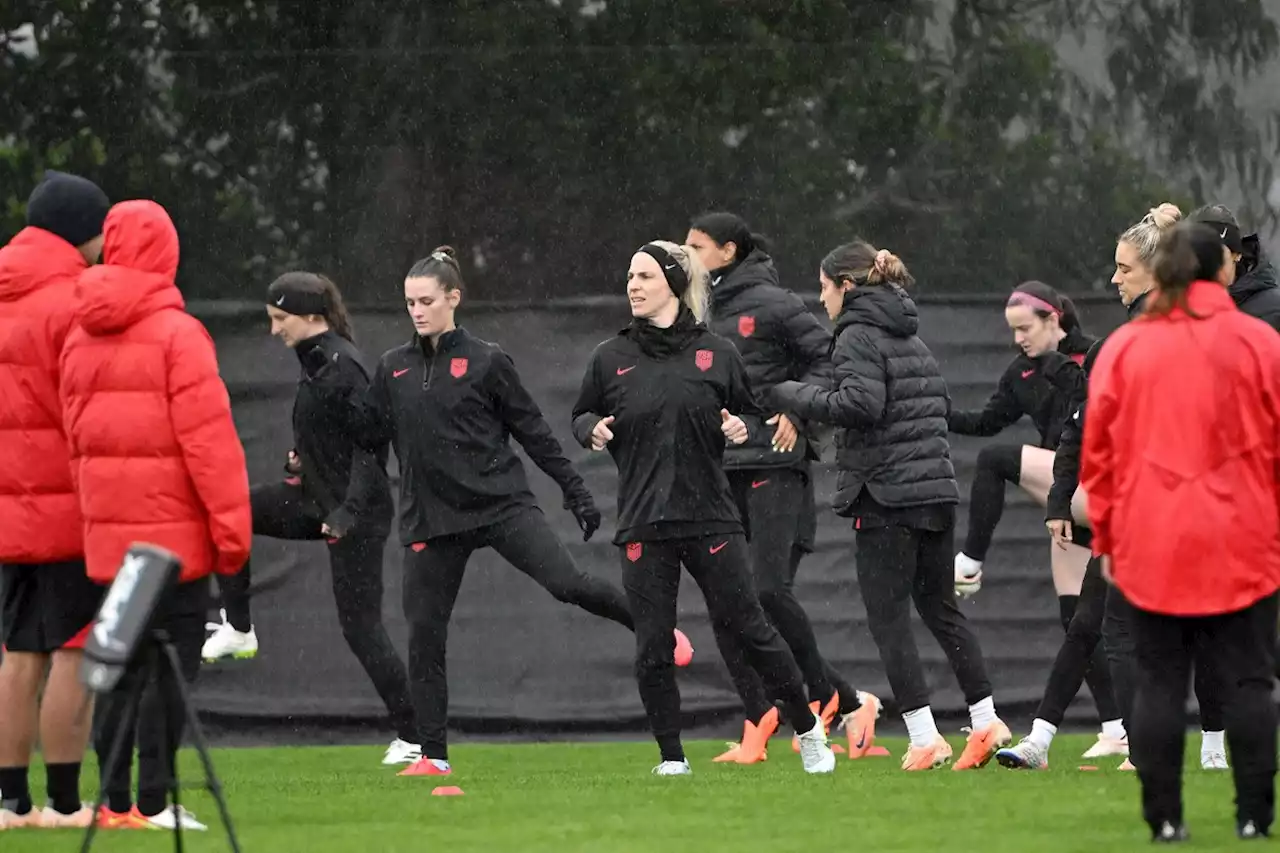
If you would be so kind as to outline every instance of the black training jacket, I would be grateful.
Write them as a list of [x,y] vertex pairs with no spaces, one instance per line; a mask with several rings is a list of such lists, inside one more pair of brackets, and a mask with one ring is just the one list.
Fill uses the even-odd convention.
[[441,336],[437,347],[417,335],[409,342],[384,354],[360,411],[368,431],[363,440],[376,446],[391,440],[401,466],[399,533],[401,544],[408,545],[497,523],[534,503],[523,465],[508,441],[514,435],[531,459],[560,485],[569,504],[589,496],[583,481],[566,457],[538,407],[520,381],[511,358],[498,347],[459,328]]
[[388,450],[385,442],[370,451],[361,447],[357,437],[359,426],[351,404],[366,395],[370,378],[357,347],[331,330],[298,343],[294,349],[302,368],[292,413],[293,447],[301,462],[299,477],[307,509],[325,521],[339,535],[351,534],[384,537],[389,534],[393,508],[386,468]]
[[722,463],[726,440],[721,430],[723,409],[743,418],[752,434],[766,429],[761,411],[751,390],[742,358],[734,344],[701,326],[682,348],[663,359],[645,354],[635,339],[632,327],[597,346],[590,359],[573,412],[573,434],[584,447],[590,447],[592,430],[603,417],[613,415],[613,439],[607,447],[619,471],[617,543],[743,532],[742,522]]
[[1280,332],[1280,287],[1277,282],[1276,267],[1260,252],[1257,235],[1246,237],[1246,257],[1253,258],[1253,266],[1246,272],[1238,276],[1234,283],[1228,288],[1228,292],[1239,309],[1245,313],[1267,323],[1274,329]]
[[[993,436],[1013,425],[1024,416],[1030,416],[1039,433],[1038,447],[1054,450],[1058,445],[1062,426],[1073,410],[1075,389],[1083,385],[1083,374],[1078,367],[1096,339],[1074,328],[1059,344],[1057,352],[1071,358],[1077,367],[1064,366],[1058,358],[1031,358],[1022,353],[1017,356],[1002,375],[996,390],[981,410],[952,411],[948,419],[950,431],[958,434],[978,436]],[[1066,376],[1051,375],[1058,370],[1066,371]]]
[[875,503],[890,509],[959,503],[959,495],[947,435],[948,391],[935,358],[917,334],[918,316],[915,302],[897,285],[868,285],[847,292],[833,343],[834,389],[786,381],[774,389],[772,402],[801,417],[838,426],[836,441],[838,472],[834,509],[845,517],[856,513],[856,503],[865,486]]
[[[829,357],[831,334],[797,295],[781,286],[774,263],[768,255],[757,249],[717,279],[713,285],[708,326],[713,332],[733,342],[740,351],[752,389],[762,400],[776,384],[790,379],[829,388],[833,376]],[[771,450],[772,431],[763,430],[744,446],[727,446],[724,462],[727,470],[804,466],[807,460],[820,458],[811,440],[816,439],[815,425],[796,424],[801,436],[791,453],[779,453]]]

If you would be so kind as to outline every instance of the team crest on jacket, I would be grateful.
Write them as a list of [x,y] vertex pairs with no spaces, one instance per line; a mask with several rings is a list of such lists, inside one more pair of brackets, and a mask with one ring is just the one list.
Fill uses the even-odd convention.
[[705,372],[711,368],[713,363],[713,351],[705,349],[696,350],[695,363],[698,369]]
[[738,331],[740,336],[745,338],[753,336],[756,326],[754,316],[741,316],[738,320]]
[[641,558],[643,546],[641,542],[632,542],[627,544],[626,549],[626,554],[628,561],[635,562]]
[[456,378],[460,378],[466,374],[468,366],[468,358],[452,358],[450,365],[450,372],[452,377]]

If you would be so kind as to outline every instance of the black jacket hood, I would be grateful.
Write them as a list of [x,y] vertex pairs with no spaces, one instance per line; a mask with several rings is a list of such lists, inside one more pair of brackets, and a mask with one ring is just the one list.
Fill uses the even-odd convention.
[[780,280],[772,258],[760,249],[755,249],[742,261],[722,272],[716,271],[712,273],[712,304],[726,301],[744,289],[761,284],[780,286]]
[[[1238,277],[1234,283],[1228,288],[1228,293],[1238,306],[1262,291],[1276,289],[1278,285],[1276,268],[1268,258],[1256,248],[1251,256],[1256,258],[1255,266],[1246,273]],[[1252,240],[1256,242],[1257,237],[1246,238],[1246,242]]]
[[915,335],[920,327],[917,306],[903,288],[893,284],[865,285],[853,288],[845,294],[842,312],[836,320],[836,334],[854,323],[872,325],[882,329],[893,337],[906,338]]

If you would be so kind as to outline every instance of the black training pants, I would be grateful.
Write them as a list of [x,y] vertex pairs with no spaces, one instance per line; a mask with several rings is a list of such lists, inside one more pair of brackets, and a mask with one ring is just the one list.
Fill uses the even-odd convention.
[[[842,713],[857,709],[855,689],[822,657],[810,620],[794,592],[794,582],[800,562],[812,548],[816,518],[812,481],[807,471],[790,469],[728,471],[730,484],[745,514],[750,535],[749,548],[754,584],[766,616],[786,642],[802,672],[812,701],[826,702],[838,692]],[[741,638],[722,623],[715,623],[715,639],[749,719],[756,721],[773,706],[760,675],[751,667]]]
[[1109,584],[1102,576],[1100,560],[1095,557],[1089,561],[1079,596],[1067,628],[1066,635],[1056,657],[1036,717],[1056,726],[1061,725],[1067,709],[1092,669],[1097,676],[1091,685],[1091,690],[1107,690],[1111,695],[1094,697],[1104,720],[1123,715],[1119,700],[1114,697],[1113,672],[1102,672],[1109,666],[1101,640]]
[[[414,699],[423,734],[423,755],[428,758],[447,760],[448,694],[446,660],[448,626],[470,555],[479,548],[491,547],[517,569],[532,578],[556,598],[631,629],[635,626],[621,590],[581,571],[538,507],[522,507],[509,520],[411,545],[404,550],[403,609],[410,628],[408,665]],[[673,633],[668,632],[668,647],[673,646]]]
[[[340,539],[327,539],[334,599],[344,639],[382,699],[399,738],[412,744],[421,742],[406,668],[387,634],[382,618],[384,537],[361,536],[357,530]],[[321,531],[322,521],[304,512],[301,487],[284,481],[256,486],[251,492],[254,535],[297,541],[312,541],[326,538]],[[246,563],[240,574],[218,578],[229,622],[238,630],[247,631],[250,625],[249,610],[250,563]]]
[[1155,829],[1166,821],[1178,826],[1182,821],[1182,777],[1185,728],[1185,702],[1192,665],[1207,662],[1224,690],[1225,723],[1235,786],[1238,825],[1252,819],[1262,831],[1270,827],[1274,814],[1277,732],[1277,711],[1271,700],[1277,627],[1277,596],[1273,594],[1242,610],[1228,614],[1205,617],[1178,617],[1152,613],[1133,606],[1131,613],[1138,679],[1130,735],[1131,754],[1141,782],[1144,819]]
[[664,761],[684,759],[680,735],[680,699],[674,668],[672,636],[676,625],[678,595],[682,564],[689,572],[703,593],[708,613],[718,633],[724,631],[739,637],[749,665],[762,677],[768,696],[779,702],[785,719],[798,733],[812,730],[815,721],[807,705],[801,674],[785,642],[766,617],[751,578],[748,546],[742,533],[707,537],[630,543],[622,549],[623,581],[636,625],[635,673],[641,698]]
[[911,602],[946,654],[969,706],[993,695],[979,643],[955,600],[953,563],[954,527],[938,532],[899,525],[861,527],[857,533],[857,574],[867,613],[868,626],[878,648],[891,688],[903,714],[929,705],[929,692],[911,627],[910,607]]
[[[133,803],[131,777],[135,743],[139,757],[138,805],[143,814],[153,816],[164,810],[172,783],[176,754],[186,723],[179,686],[166,659],[153,671],[141,665],[152,658],[151,650],[144,648],[134,666],[123,676],[114,691],[96,706],[94,744],[100,767],[100,783],[110,809],[118,813],[127,812]],[[208,596],[205,580],[178,585],[159,605],[153,623],[154,629],[166,632],[179,657],[182,678],[192,686],[198,674]],[[124,741],[114,763],[110,761],[113,745],[123,729]],[[130,710],[130,694],[143,690],[140,707]]]

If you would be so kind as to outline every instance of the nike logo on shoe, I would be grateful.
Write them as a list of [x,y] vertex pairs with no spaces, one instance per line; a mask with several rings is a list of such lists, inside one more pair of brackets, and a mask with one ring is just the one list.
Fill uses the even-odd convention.
[[636,365],[624,368],[617,368],[616,372],[618,376],[624,375],[635,369]]
[[752,488],[755,489],[760,488],[760,487],[769,483],[769,479],[766,479],[758,481],[752,481]]
[[408,372],[409,372],[409,368],[402,369],[393,371],[393,377],[397,378]]
[[727,541],[719,544],[720,545],[713,546],[709,548],[709,552],[714,555],[728,545]]

